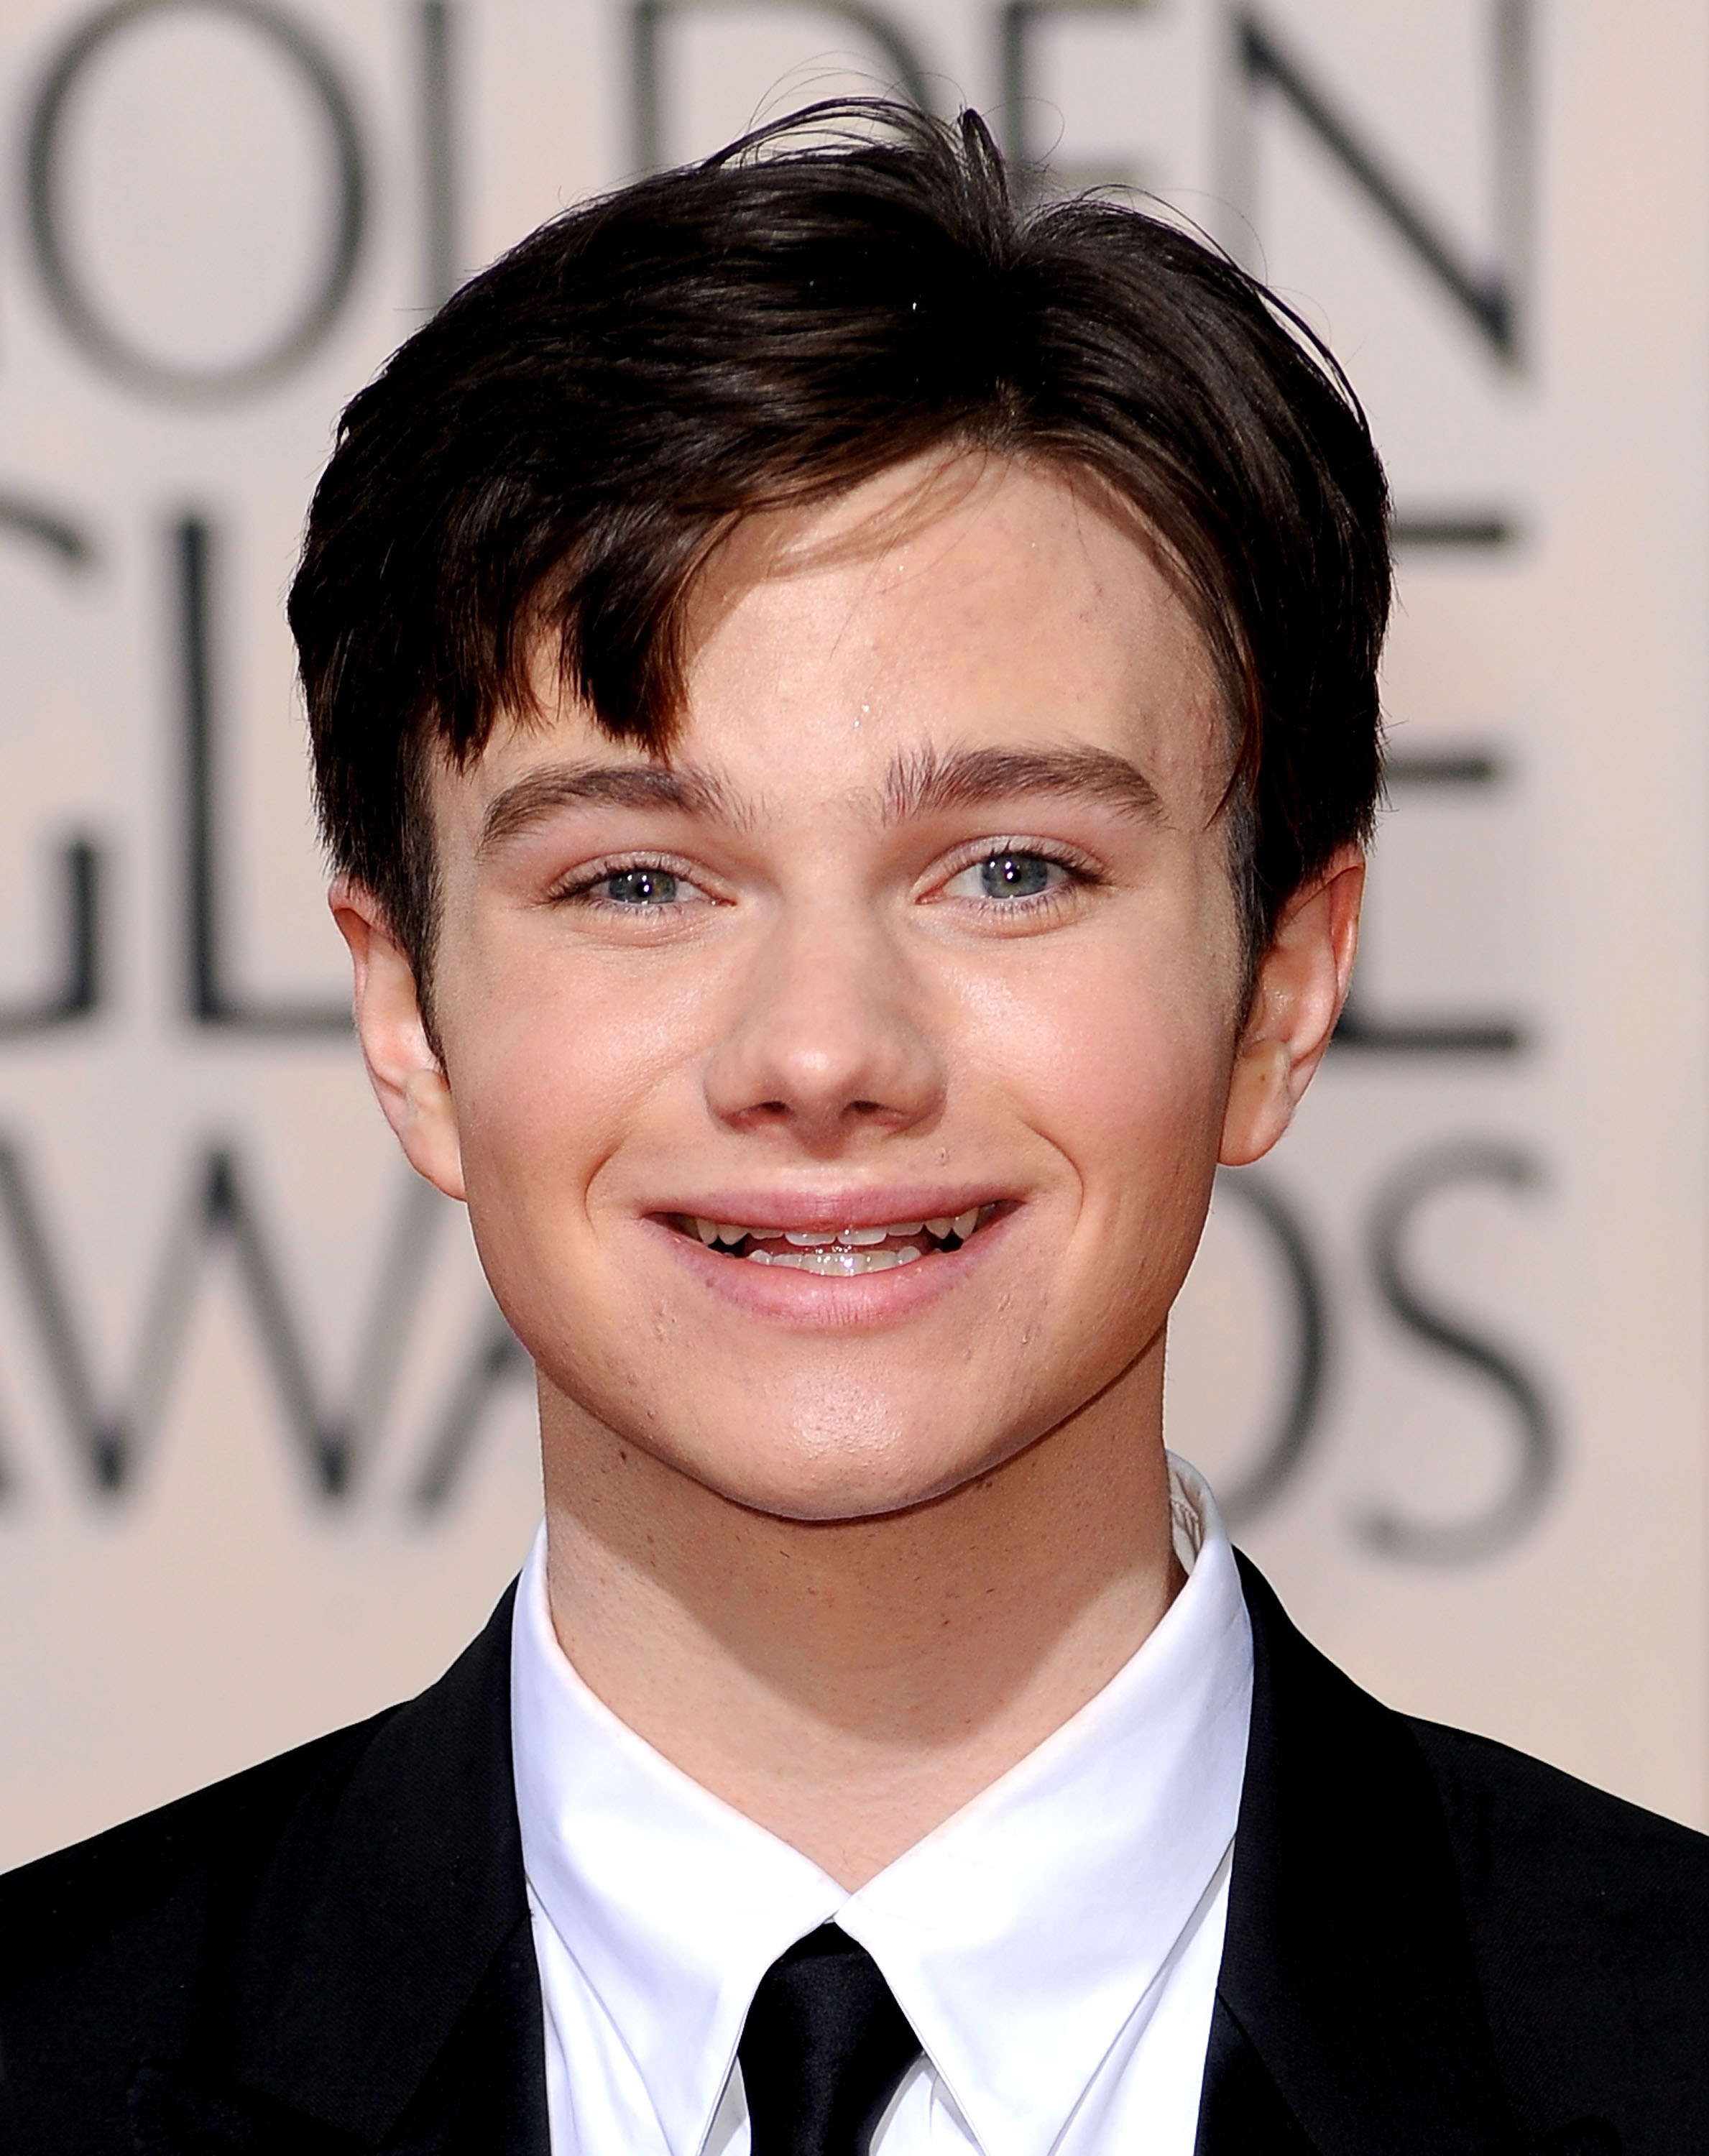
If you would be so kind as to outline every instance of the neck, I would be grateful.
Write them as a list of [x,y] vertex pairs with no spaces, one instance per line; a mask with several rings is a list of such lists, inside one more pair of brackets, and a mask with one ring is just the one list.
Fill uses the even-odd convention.
[[814,1861],[846,1888],[859,1887],[1033,1749],[1104,1686],[1159,1621],[1182,1581],[1170,1535],[1158,1351],[1091,1407],[989,1474],[929,1504],[884,1518],[804,1523],[751,1512],[550,1399],[544,1399],[551,1608],[558,1638],[579,1675],[619,1717],[696,1781]]

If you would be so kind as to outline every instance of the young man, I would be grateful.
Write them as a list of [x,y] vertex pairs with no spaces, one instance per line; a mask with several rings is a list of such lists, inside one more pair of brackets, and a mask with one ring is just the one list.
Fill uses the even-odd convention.
[[1709,1844],[1488,1743],[1390,1714],[1318,1658],[1229,1546],[1206,1488],[1162,1443],[1163,1341],[1219,1163],[1255,1160],[1286,1128],[1347,992],[1378,765],[1376,666],[1388,600],[1384,481],[1357,405],[1328,358],[1250,280],[1176,229],[1107,203],[1015,210],[983,128],[844,108],[559,219],[461,292],[352,406],[316,502],[292,605],[362,1047],[378,1098],[415,1168],[468,1205],[493,1291],[538,1366],[547,1523],[516,1590],[454,1670],[421,1698],[17,1876],[0,1893],[6,2148],[20,2152],[527,2152],[527,2156],[1470,2156],[1709,2148]]

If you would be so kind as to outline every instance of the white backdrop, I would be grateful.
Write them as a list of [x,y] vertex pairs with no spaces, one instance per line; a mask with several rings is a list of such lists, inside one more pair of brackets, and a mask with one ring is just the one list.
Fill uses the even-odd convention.
[[342,955],[323,912],[280,603],[305,501],[340,404],[454,282],[565,203],[837,86],[899,85],[947,110],[965,96],[1062,180],[1154,188],[1255,263],[1332,338],[1367,402],[1396,481],[1403,570],[1388,690],[1397,762],[1353,1022],[1279,1155],[1223,1188],[1173,1349],[1171,1439],[1210,1471],[1295,1613],[1332,1653],[1393,1702],[1489,1731],[1682,1818],[1709,1821],[1709,1491],[1705,1359],[1705,592],[1709,589],[1709,18],[1686,0],[3,0],[0,28],[0,1862],[22,1859],[377,1706],[429,1679],[475,1627],[522,1553],[537,1502],[531,1396],[451,1209],[409,1190],[341,1027]]

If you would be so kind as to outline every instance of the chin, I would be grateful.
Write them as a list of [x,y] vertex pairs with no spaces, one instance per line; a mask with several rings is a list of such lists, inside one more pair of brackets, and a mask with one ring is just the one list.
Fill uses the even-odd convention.
[[676,1461],[716,1493],[757,1513],[804,1522],[831,1524],[896,1515],[930,1503],[987,1474],[1020,1445],[970,1447],[963,1431],[954,1443],[923,1442],[919,1434],[863,1442],[845,1427],[836,1436],[817,1441],[809,1433],[797,1433],[757,1445],[751,1430],[736,1447],[696,1446],[697,1457]]

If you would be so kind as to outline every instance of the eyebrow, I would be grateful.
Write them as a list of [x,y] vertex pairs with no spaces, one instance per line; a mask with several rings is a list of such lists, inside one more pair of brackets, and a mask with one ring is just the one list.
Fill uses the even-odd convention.
[[714,776],[690,767],[654,765],[616,766],[588,762],[550,766],[529,773],[499,793],[490,804],[483,819],[476,854],[483,858],[560,810],[581,807],[618,807],[644,811],[670,810],[690,816],[715,817],[739,827],[748,820],[747,812]]
[[1138,767],[1115,752],[1088,745],[1039,750],[991,748],[942,754],[930,750],[901,757],[893,763],[885,784],[885,820],[894,823],[920,815],[982,805],[1010,795],[1028,794],[1096,800],[1146,821],[1160,819],[1162,805],[1156,787]]
[[[1144,820],[1157,820],[1162,808],[1157,789],[1138,766],[1112,751],[1086,745],[1037,750],[990,748],[942,753],[930,748],[895,758],[885,777],[880,807],[882,821],[892,825],[916,817],[978,807],[1021,793],[1095,800]],[[526,774],[495,796],[484,815],[476,855],[483,859],[560,810],[584,807],[610,807],[715,819],[736,829],[751,827],[753,811],[714,775],[691,766],[611,765],[593,762],[548,766]]]

